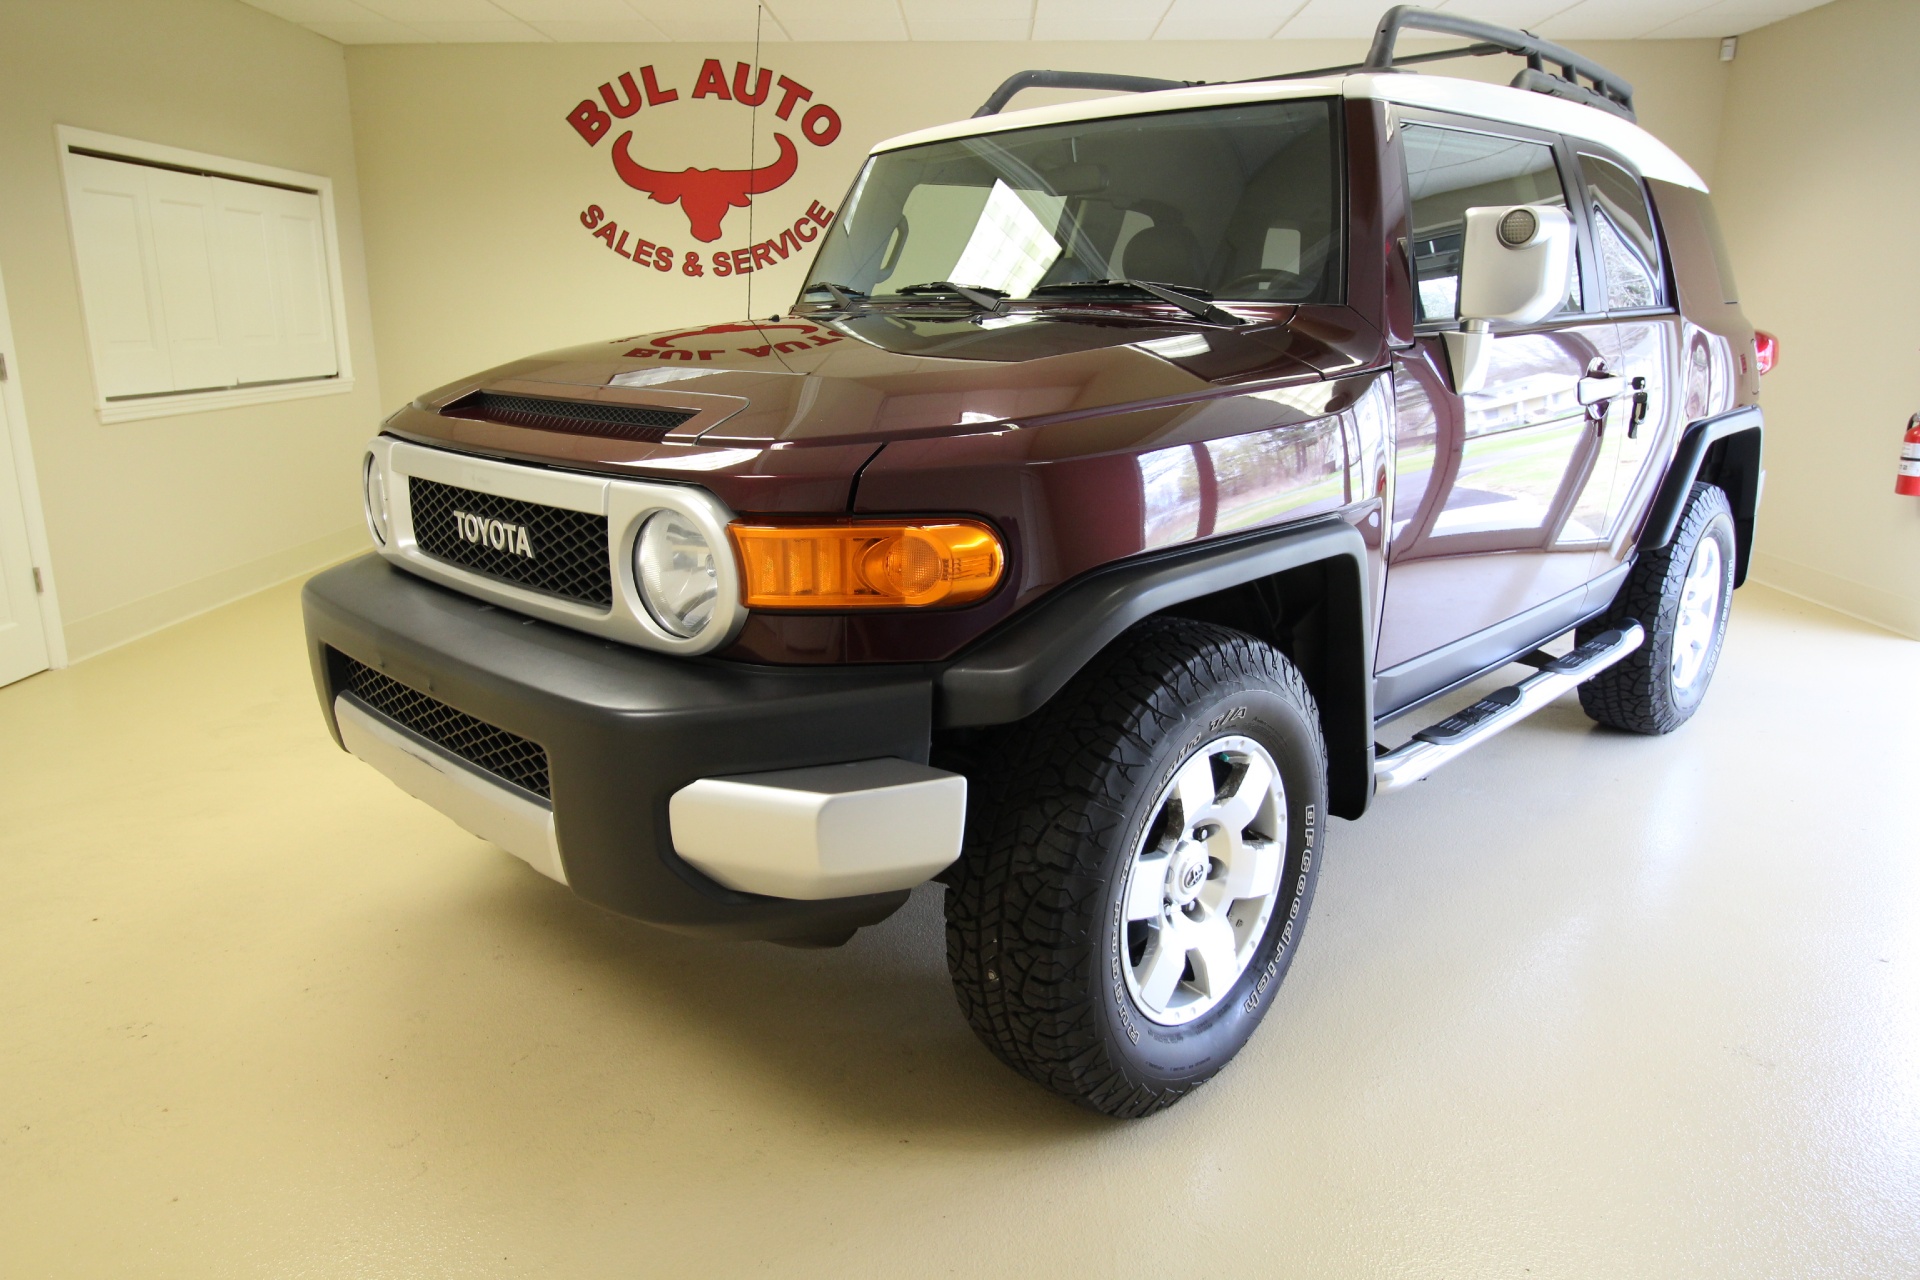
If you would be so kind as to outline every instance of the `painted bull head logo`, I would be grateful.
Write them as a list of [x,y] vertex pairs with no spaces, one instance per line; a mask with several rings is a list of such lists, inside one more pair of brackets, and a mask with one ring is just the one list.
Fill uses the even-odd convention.
[[705,243],[720,239],[722,220],[731,207],[748,207],[752,196],[772,191],[787,182],[797,170],[797,148],[785,134],[774,135],[780,153],[770,164],[749,170],[689,169],[671,173],[649,169],[633,159],[629,152],[631,131],[617,138],[612,155],[613,164],[621,179],[632,188],[649,193],[656,202],[667,204],[679,203],[688,217],[694,238]]

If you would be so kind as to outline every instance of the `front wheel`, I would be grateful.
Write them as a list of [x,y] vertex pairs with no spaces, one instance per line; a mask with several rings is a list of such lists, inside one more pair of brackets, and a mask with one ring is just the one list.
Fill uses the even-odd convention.
[[968,844],[947,896],[949,967],[961,1005],[982,1041],[1015,1071],[1109,1116],[1134,1117],[1163,1109],[1217,1073],[1251,1036],[1294,956],[1318,874],[1327,789],[1324,751],[1316,707],[1297,669],[1278,651],[1243,634],[1210,624],[1161,618],[1129,631],[1036,716],[1000,736],[977,780]]

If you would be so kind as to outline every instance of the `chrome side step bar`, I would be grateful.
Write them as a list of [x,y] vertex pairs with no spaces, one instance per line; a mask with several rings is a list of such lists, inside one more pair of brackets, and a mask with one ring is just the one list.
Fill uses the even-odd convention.
[[1499,689],[1472,705],[1419,732],[1403,746],[1375,757],[1375,795],[1383,795],[1411,785],[1557,699],[1564,693],[1619,662],[1641,646],[1646,636],[1638,622],[1601,634],[1556,659],[1538,651],[1518,660],[1538,667],[1537,673],[1517,684]]

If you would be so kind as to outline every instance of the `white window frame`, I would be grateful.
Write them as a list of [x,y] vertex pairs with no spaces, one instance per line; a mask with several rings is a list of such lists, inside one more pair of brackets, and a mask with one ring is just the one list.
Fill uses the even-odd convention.
[[[311,190],[318,194],[332,308],[334,340],[339,368],[335,376],[267,385],[160,394],[138,399],[107,400],[101,392],[99,370],[95,368],[95,409],[102,423],[113,423],[347,393],[354,388],[341,259],[332,183],[329,178],[60,124],[56,131],[64,188],[71,189],[68,161],[75,148],[136,162],[143,161],[233,178]],[[80,280],[78,233],[72,201],[65,201],[76,283]],[[94,345],[89,337],[90,361]]]

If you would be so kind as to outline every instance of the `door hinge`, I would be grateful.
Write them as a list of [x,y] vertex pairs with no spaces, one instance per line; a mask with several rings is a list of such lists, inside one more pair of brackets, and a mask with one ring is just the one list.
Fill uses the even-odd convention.
[[45,590],[41,570],[37,565],[32,568],[32,578],[36,594],[44,594]]

